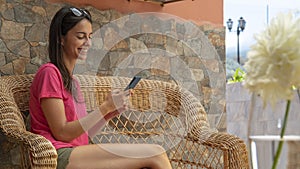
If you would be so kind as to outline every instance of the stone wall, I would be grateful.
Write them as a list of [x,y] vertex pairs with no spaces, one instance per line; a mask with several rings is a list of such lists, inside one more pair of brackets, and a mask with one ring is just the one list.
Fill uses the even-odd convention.
[[[123,14],[113,10],[100,11],[92,7],[86,7],[91,12],[93,19],[93,27],[94,31],[93,46],[85,63],[79,62],[76,67],[75,73],[104,75],[125,76],[131,76],[138,73],[148,79],[155,79],[174,82],[187,88],[199,98],[207,111],[210,123],[213,128],[217,128],[222,131],[226,131],[225,116],[225,74],[225,29],[211,25],[195,25],[193,22],[180,19],[173,16],[167,16],[163,14]],[[47,53],[48,35],[48,30],[52,16],[63,4],[50,4],[42,0],[0,0],[0,75],[3,76],[16,74],[28,74],[35,73],[39,66],[48,61]],[[13,148],[11,152],[10,161],[18,161],[16,148]],[[6,139],[0,140],[1,148],[9,143]],[[0,159],[6,159],[7,154],[1,151]],[[2,164],[4,160],[0,160],[0,169],[3,165]],[[11,163],[11,166],[16,165]]]

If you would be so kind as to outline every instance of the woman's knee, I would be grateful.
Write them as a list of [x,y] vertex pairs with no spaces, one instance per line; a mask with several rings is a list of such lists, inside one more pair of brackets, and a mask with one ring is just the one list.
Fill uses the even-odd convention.
[[150,148],[148,148],[156,154],[156,155],[165,154],[166,152],[166,150],[161,146],[156,144],[152,144]]
[[152,157],[151,158],[152,164],[153,164],[152,168],[162,169],[169,168],[170,164],[170,162],[165,149],[162,146],[158,145],[152,145],[152,151],[153,149],[156,153],[156,155]]

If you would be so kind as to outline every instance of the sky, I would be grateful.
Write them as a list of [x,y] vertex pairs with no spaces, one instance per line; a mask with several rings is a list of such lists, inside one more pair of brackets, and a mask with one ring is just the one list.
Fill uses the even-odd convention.
[[262,31],[271,19],[275,16],[280,12],[286,12],[290,10],[299,9],[300,11],[300,0],[248,0],[250,1],[242,0],[224,0],[224,20],[223,22],[225,27],[227,22],[230,17],[233,21],[233,25],[232,32],[229,32],[227,28],[226,32],[226,52],[231,52],[229,51],[236,50],[237,44],[237,35],[236,31],[237,27],[237,21],[240,17],[244,18],[246,22],[246,26],[244,31],[240,33],[239,39],[240,41],[240,51],[247,49],[251,46],[254,42],[255,44],[254,35]]

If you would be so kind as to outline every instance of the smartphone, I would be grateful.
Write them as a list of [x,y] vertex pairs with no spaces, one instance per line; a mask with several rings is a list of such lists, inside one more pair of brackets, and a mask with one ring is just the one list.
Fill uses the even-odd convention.
[[138,83],[141,79],[141,77],[139,76],[134,76],[133,78],[124,90],[125,91],[131,89],[133,89]]

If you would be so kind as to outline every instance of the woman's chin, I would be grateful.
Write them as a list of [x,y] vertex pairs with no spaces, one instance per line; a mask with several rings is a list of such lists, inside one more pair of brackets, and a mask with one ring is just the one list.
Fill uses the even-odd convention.
[[81,60],[85,61],[87,57],[87,55],[84,55],[82,54],[78,56],[78,59]]

